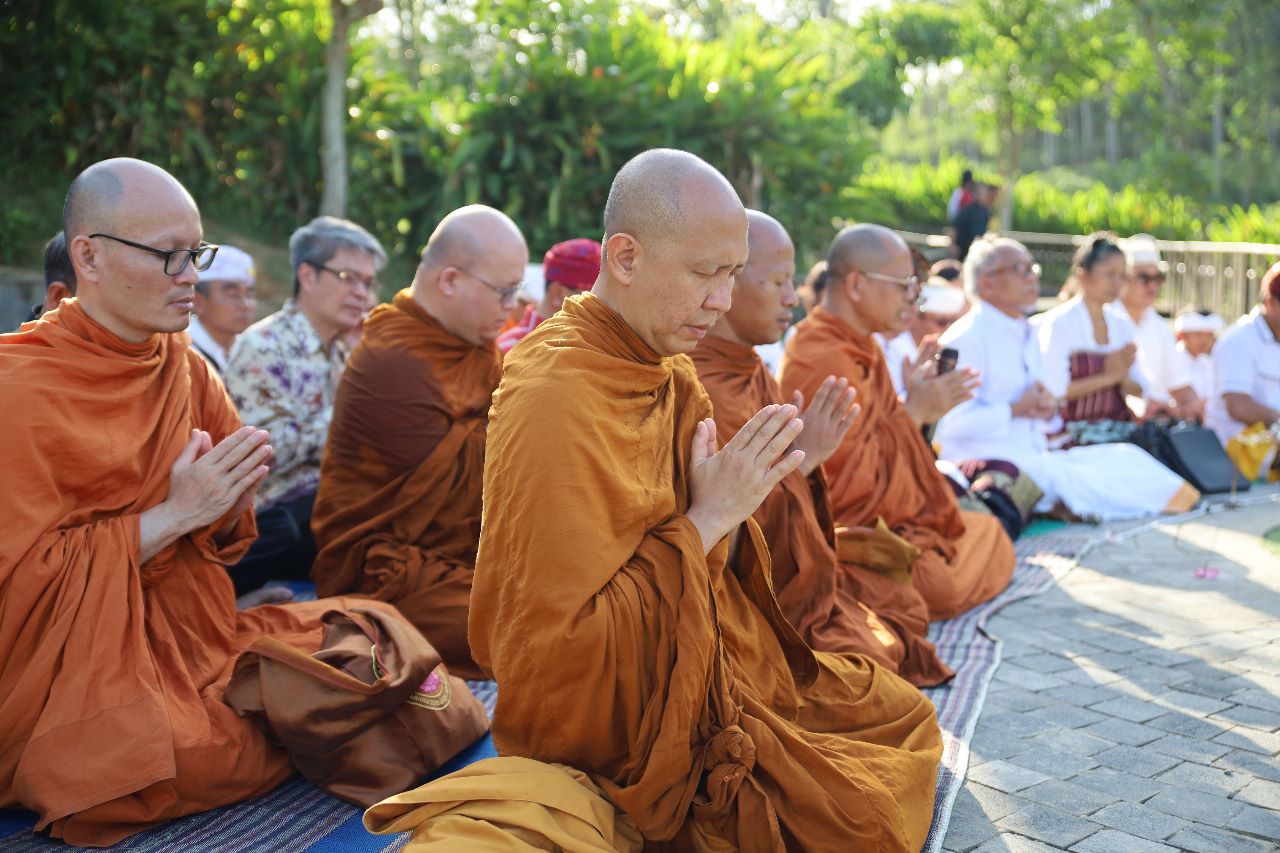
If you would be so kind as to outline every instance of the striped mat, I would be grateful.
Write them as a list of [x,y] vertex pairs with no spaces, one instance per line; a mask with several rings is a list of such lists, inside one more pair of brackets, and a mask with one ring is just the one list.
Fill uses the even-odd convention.
[[937,853],[941,848],[956,797],[963,786],[969,763],[969,746],[985,700],[988,687],[1001,659],[1001,641],[986,634],[985,626],[989,618],[1006,605],[1048,590],[1068,571],[1099,536],[1099,527],[1088,525],[1069,525],[1059,522],[1035,522],[1016,544],[1018,561],[1009,585],[998,597],[955,618],[931,625],[930,636],[943,660],[957,672],[955,678],[946,685],[922,691],[934,702],[945,745],[936,788],[934,818],[923,853]]
[[[943,660],[957,672],[949,685],[924,691],[936,706],[944,743],[932,828],[924,849],[928,853],[940,850],[955,799],[963,784],[968,767],[970,742],[992,677],[1000,659],[1000,642],[984,634],[985,621],[1006,604],[1043,592],[1065,573],[1098,535],[1098,527],[1037,522],[1018,543],[1018,564],[1009,587],[993,600],[958,617],[932,626],[930,636]],[[292,853],[369,853],[400,850],[408,836],[377,836],[364,831],[361,809],[329,796],[297,777],[260,798],[180,819],[130,838],[108,850],[148,852],[179,850],[189,853],[220,853],[229,849],[251,853],[286,850]],[[0,810],[0,849],[7,851],[44,851],[66,845],[30,833],[34,821],[30,813]],[[486,738],[464,752],[439,771],[439,776],[496,754],[491,739]],[[496,685],[492,682],[468,682],[491,716],[496,702]]]

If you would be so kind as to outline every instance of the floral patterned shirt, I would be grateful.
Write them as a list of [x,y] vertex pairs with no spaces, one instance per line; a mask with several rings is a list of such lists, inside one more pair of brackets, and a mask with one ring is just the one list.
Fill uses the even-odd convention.
[[294,499],[318,488],[321,460],[333,411],[334,396],[348,353],[339,338],[326,350],[311,324],[291,299],[278,311],[250,327],[235,340],[223,377],[243,423],[268,431],[274,455],[270,471],[258,490],[257,510]]

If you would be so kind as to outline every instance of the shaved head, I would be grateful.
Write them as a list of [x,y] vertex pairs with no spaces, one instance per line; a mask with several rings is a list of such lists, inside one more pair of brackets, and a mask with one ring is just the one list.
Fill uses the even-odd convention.
[[845,227],[833,240],[828,253],[828,285],[823,292],[822,307],[838,315],[858,333],[896,335],[905,330],[916,310],[916,302],[920,294],[920,285],[911,251],[903,239],[894,231],[881,225],[867,223]]
[[525,241],[517,225],[503,212],[488,206],[476,204],[459,208],[444,217],[430,236],[422,254],[423,263],[437,267],[473,264],[503,244],[517,244],[524,248]]
[[733,290],[732,305],[713,328],[710,334],[744,346],[755,346],[777,342],[789,327],[793,311],[799,300],[794,284],[795,270],[795,249],[789,234],[777,220],[761,211],[748,210],[748,262],[737,278]]
[[792,241],[786,229],[773,217],[761,211],[750,209],[747,211],[748,221],[748,240],[749,256],[748,267],[752,267],[752,262],[759,256],[776,250],[784,246],[794,249]]
[[423,250],[420,264],[410,290],[412,297],[451,334],[475,346],[488,344],[499,335],[517,298],[515,290],[521,283],[528,260],[528,249],[520,229],[505,213],[485,205],[470,205],[451,212],[440,221]]
[[653,247],[684,232],[691,212],[697,207],[694,196],[713,202],[722,201],[742,207],[736,192],[726,178],[707,163],[693,154],[675,149],[652,149],[634,157],[619,170],[611,186],[604,213],[605,243],[614,234],[625,233]]
[[604,215],[605,236],[601,275],[592,292],[618,313],[659,357],[689,352],[730,307],[734,280],[747,263],[747,213],[731,184],[711,165],[690,153],[669,149],[655,149],[640,154],[624,165],[613,180]]
[[839,232],[829,248],[827,263],[830,277],[840,279],[855,270],[880,271],[905,252],[910,258],[910,251],[904,240],[893,230],[877,224],[865,223],[846,227]]
[[195,210],[195,203],[182,185],[168,172],[150,163],[132,158],[114,158],[91,165],[72,181],[65,198],[63,210],[63,226],[68,242],[80,235],[85,235],[112,227],[123,216],[133,212],[130,208],[156,193],[174,196],[187,202]]

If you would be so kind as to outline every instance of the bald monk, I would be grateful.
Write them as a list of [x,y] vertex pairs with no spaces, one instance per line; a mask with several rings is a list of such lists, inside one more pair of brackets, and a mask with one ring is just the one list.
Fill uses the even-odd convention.
[[[805,641],[816,650],[865,654],[918,686],[938,685],[953,675],[927,640],[928,608],[908,576],[895,576],[837,559],[833,527],[820,465],[836,451],[857,415],[856,392],[846,379],[828,376],[800,417],[804,427],[794,446],[806,452],[802,465],[772,490],[752,516],[763,531],[771,555],[773,583],[781,609]],[[798,297],[794,284],[795,250],[789,235],[778,221],[760,211],[748,210],[748,262],[734,285],[732,305],[690,355],[712,403],[719,441],[726,444],[760,408],[785,402],[774,377],[753,348],[778,342],[788,325]],[[804,408],[804,398],[798,391],[792,403]]]
[[16,486],[0,493],[0,755],[0,808],[21,807],[38,811],[37,829],[76,845],[105,846],[162,821],[265,793],[293,773],[287,753],[269,743],[257,723],[240,717],[221,700],[235,657],[262,634],[273,634],[311,653],[320,646],[319,615],[342,601],[236,611],[232,583],[224,568],[245,553],[256,534],[251,503],[272,455],[265,432],[241,426],[224,390],[182,333],[189,321],[199,271],[217,250],[203,242],[199,210],[184,188],[164,170],[138,160],[116,159],[89,166],[70,186],[64,211],[65,232],[78,283],[77,295],[19,333],[0,336],[0,465]]
[[502,358],[494,342],[515,299],[527,261],[527,246],[517,226],[502,212],[476,204],[456,210],[443,219],[427,242],[411,286],[372,311],[338,388],[311,525],[320,551],[312,570],[320,595],[350,593],[391,602],[426,635],[455,674],[476,678],[485,677],[472,661],[467,641],[467,615],[481,516],[481,494],[488,409],[502,371]]
[[903,332],[920,292],[908,247],[896,233],[879,225],[863,224],[844,228],[833,241],[828,256],[829,282],[820,305],[801,323],[786,347],[780,381],[784,394],[801,393],[811,398],[830,374],[845,378],[857,389],[862,414],[824,465],[831,506],[843,554],[858,562],[874,561],[891,574],[907,573],[928,606],[931,620],[947,619],[993,597],[1006,587],[1016,562],[1012,544],[996,517],[961,510],[920,431],[921,424],[931,423],[972,394],[973,375],[962,370],[936,377],[917,370],[904,403],[899,401],[874,332],[892,337]]
[[582,769],[651,842],[675,840],[679,849],[918,851],[930,825],[940,740],[932,707],[911,685],[862,656],[814,653],[786,622],[769,585],[769,552],[751,515],[769,491],[803,462],[803,451],[786,449],[802,431],[794,406],[767,406],[718,452],[710,405],[687,355],[729,307],[732,284],[747,258],[745,211],[729,183],[706,163],[685,152],[658,149],[633,158],[615,177],[606,206],[604,265],[592,292],[570,299],[508,355],[491,412],[485,471],[485,515],[474,581],[470,627],[472,651],[499,684],[493,735],[500,753]]

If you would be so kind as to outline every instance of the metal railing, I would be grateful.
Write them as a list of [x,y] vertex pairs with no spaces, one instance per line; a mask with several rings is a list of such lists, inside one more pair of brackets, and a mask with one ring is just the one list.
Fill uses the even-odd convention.
[[[1186,306],[1217,311],[1229,323],[1249,311],[1259,298],[1260,279],[1267,269],[1280,258],[1280,245],[1272,244],[1156,240],[1163,259],[1168,264],[1167,279],[1157,303],[1158,310],[1172,316]],[[1042,294],[1055,295],[1070,273],[1070,264],[1075,248],[1086,240],[1086,236],[1010,231],[1000,233],[1024,244],[1042,267]],[[905,231],[899,231],[906,241],[942,258],[952,243],[948,236]]]

